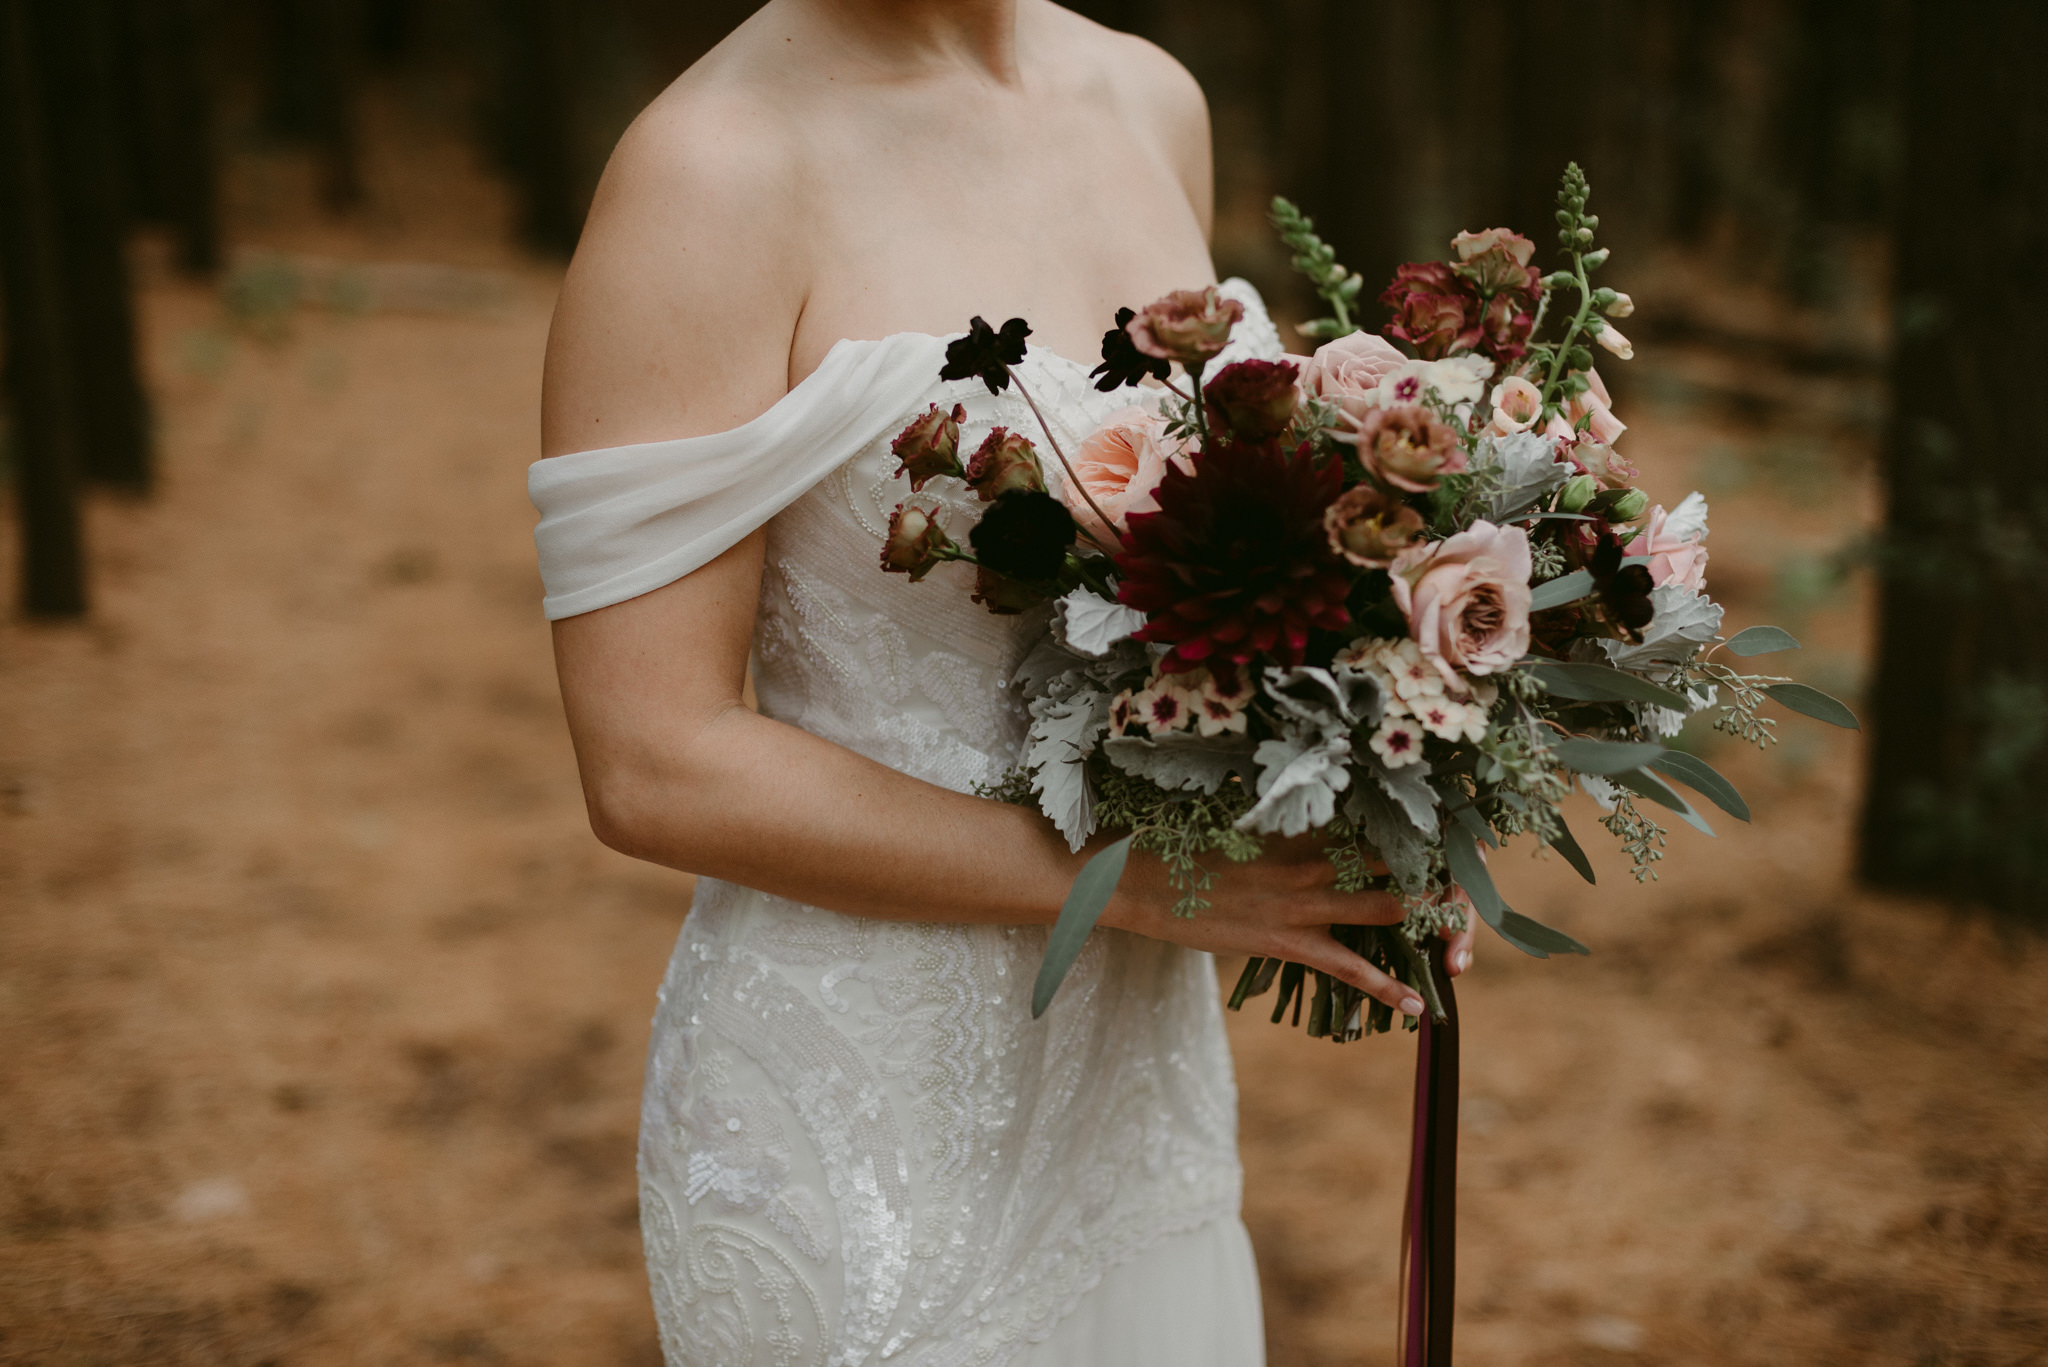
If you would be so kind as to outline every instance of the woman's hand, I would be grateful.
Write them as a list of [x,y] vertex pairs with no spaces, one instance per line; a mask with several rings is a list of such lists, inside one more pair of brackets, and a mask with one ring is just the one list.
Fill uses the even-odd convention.
[[1163,861],[1142,852],[1133,855],[1101,924],[1221,954],[1268,957],[1297,962],[1337,978],[1406,1015],[1420,1016],[1425,1004],[1413,990],[1338,942],[1329,931],[1332,924],[1397,925],[1405,918],[1399,898],[1385,892],[1338,892],[1325,841],[1313,836],[1268,840],[1260,858],[1240,865],[1218,858],[1214,885],[1203,894],[1211,905],[1192,917],[1177,917],[1170,910],[1181,894],[1170,885]]

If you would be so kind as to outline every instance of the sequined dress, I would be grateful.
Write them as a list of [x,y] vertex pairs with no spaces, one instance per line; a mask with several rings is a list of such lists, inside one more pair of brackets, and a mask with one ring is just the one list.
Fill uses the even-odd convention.
[[[1263,1359],[1257,1280],[1239,1212],[1234,1083],[1209,956],[1118,931],[1096,932],[1046,1017],[1032,1021],[1027,1000],[1045,938],[1044,928],[898,922],[849,916],[703,878],[660,991],[646,1076],[640,1146],[641,1218],[653,1295],[668,1367],[1256,1367]],[[584,453],[537,463],[531,481],[550,617],[572,616],[671,582],[766,522],[768,538],[753,669],[761,711],[919,778],[960,792],[1000,777],[1016,759],[1024,718],[1005,684],[1043,619],[994,616],[968,599],[968,567],[949,564],[916,585],[876,568],[887,516],[908,488],[893,478],[888,439],[926,403],[965,405],[964,444],[998,424],[1036,436],[1036,422],[1015,390],[994,397],[977,381],[939,382],[944,339],[905,333],[876,342],[840,342],[816,372],[755,421],[718,436]],[[1068,450],[1132,395],[1095,392],[1082,364],[1034,348],[1018,371]],[[1276,334],[1249,284],[1224,285],[1248,309],[1229,358],[1280,353]],[[927,487],[964,528],[971,493]]]

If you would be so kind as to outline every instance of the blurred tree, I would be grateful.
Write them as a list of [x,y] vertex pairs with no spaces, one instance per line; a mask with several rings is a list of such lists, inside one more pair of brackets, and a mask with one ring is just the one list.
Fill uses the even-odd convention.
[[2031,271],[2037,252],[2048,260],[2048,107],[2039,94],[2038,55],[2048,49],[2048,7],[2031,0],[1987,0],[1964,6],[1912,0],[1904,171],[1897,228],[1896,327],[1886,445],[1888,513],[1880,571],[1880,639],[1874,693],[1874,744],[1863,821],[1860,871],[1876,886],[1971,898],[2048,925],[2048,521],[2048,437],[2026,399],[2038,384],[2036,360],[2025,344],[2048,309],[2048,276]]
[[311,144],[321,157],[323,198],[330,209],[339,212],[355,207],[364,200],[356,94],[359,41],[363,27],[353,0],[266,0],[266,64],[262,114],[269,132]]
[[70,400],[75,406],[81,470],[85,477],[136,491],[147,489],[151,478],[149,419],[138,366],[125,238],[128,225],[115,112],[114,32],[108,0],[48,0],[30,6],[35,58],[41,73],[49,174],[61,231],[56,257],[65,307]]
[[588,203],[588,192],[579,162],[577,139],[577,39],[582,7],[578,0],[505,0],[496,8],[500,31],[498,71],[491,98],[491,121],[499,156],[519,190],[521,231],[531,246],[563,257],[574,251]]
[[126,153],[128,209],[134,218],[168,225],[175,235],[178,265],[189,274],[206,276],[219,268],[222,258],[218,201],[218,159],[202,22],[195,0],[116,0],[116,73]]
[[54,163],[58,154],[50,124],[54,105],[50,67],[42,60],[48,7],[29,0],[0,0],[0,291],[4,291],[7,390],[13,419],[11,447],[21,531],[23,609],[31,615],[80,615],[88,605],[76,485],[82,445],[72,379],[73,352],[63,259],[64,222]]

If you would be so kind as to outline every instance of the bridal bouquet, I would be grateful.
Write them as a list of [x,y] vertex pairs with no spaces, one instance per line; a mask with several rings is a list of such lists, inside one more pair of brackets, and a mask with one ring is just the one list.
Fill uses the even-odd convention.
[[[960,410],[918,414],[892,444],[914,494],[935,478],[965,480],[986,506],[961,546],[913,496],[892,516],[881,567],[916,579],[949,559],[977,564],[976,600],[1003,614],[1051,604],[1046,634],[1015,674],[1032,720],[1022,765],[990,794],[1038,806],[1078,850],[1096,832],[1123,833],[1083,868],[1051,938],[1033,1005],[1043,1011],[1136,848],[1163,859],[1186,916],[1204,909],[1216,859],[1252,860],[1266,837],[1312,834],[1326,843],[1339,889],[1394,891],[1408,911],[1400,927],[1336,926],[1337,937],[1441,1008],[1425,948],[1469,906],[1510,944],[1539,958],[1586,947],[1508,907],[1488,872],[1484,851],[1524,835],[1594,878],[1560,805],[1575,782],[1594,797],[1641,881],[1664,854],[1660,810],[1712,834],[1695,799],[1747,821],[1742,797],[1706,762],[1665,744],[1695,712],[1715,710],[1714,726],[1763,747],[1774,739],[1767,701],[1842,727],[1856,722],[1838,700],[1785,678],[1741,673],[1729,660],[1797,647],[1786,631],[1760,625],[1723,637],[1723,610],[1705,592],[1707,504],[1696,492],[1670,510],[1651,504],[1617,443],[1624,430],[1595,365],[1595,348],[1627,360],[1629,296],[1592,283],[1604,262],[1585,179],[1574,164],[1557,198],[1561,269],[1541,273],[1530,240],[1503,229],[1457,235],[1451,260],[1404,264],[1380,298],[1394,317],[1377,337],[1353,322],[1361,285],[1290,204],[1275,200],[1274,223],[1332,314],[1302,329],[1323,343],[1309,359],[1244,360],[1210,371],[1243,311],[1211,286],[1120,312],[1103,342],[1098,389],[1131,388],[1136,400],[1069,453],[1040,421],[1059,479],[1030,437],[998,427],[972,453],[960,450]],[[1344,1041],[1390,1028],[1392,1009],[1300,964],[1252,960],[1231,1005],[1272,988],[1312,1035]],[[980,320],[948,348],[944,379],[980,376],[994,392],[1016,383],[1029,326]]]

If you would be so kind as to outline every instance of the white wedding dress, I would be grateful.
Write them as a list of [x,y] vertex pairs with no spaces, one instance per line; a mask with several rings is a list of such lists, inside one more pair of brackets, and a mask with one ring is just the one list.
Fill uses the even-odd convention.
[[[1235,1087],[1209,956],[1114,930],[1096,932],[1044,1019],[1032,1021],[1028,996],[1047,934],[1043,928],[894,922],[848,916],[704,878],[678,941],[654,1019],[640,1133],[641,1215],[653,1295],[668,1367],[1254,1367],[1264,1361],[1257,1276],[1239,1212]],[[1036,421],[1015,389],[993,397],[979,381],[940,382],[944,338],[902,333],[879,341],[845,341],[768,412],[730,433],[563,456],[534,465],[530,482],[550,618],[590,611],[669,583],[768,524],[753,673],[762,712],[932,783],[960,791],[1000,778],[1017,758],[1023,716],[1005,683],[1044,618],[995,616],[969,600],[970,567],[948,564],[919,584],[877,567],[888,514],[910,491],[893,473],[888,440],[929,402],[966,405],[963,450],[997,423],[1039,439]],[[1132,395],[1095,392],[1084,364],[1033,348],[1018,370],[1068,450]],[[1278,339],[1255,290],[1234,279],[1224,289],[1247,306],[1228,359],[1279,355]],[[974,502],[956,480],[928,484],[963,534]]]

